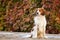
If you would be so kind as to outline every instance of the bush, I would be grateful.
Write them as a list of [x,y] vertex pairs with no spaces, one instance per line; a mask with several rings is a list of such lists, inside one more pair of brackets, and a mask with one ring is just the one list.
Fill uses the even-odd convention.
[[59,6],[60,2],[59,0],[46,0],[48,1],[44,0],[0,0],[0,31],[6,31],[19,32],[30,32],[31,30],[34,25],[33,23],[34,23],[33,19],[34,17],[33,13],[34,13],[36,8],[42,7],[44,5],[45,10],[48,12],[48,15],[46,15],[47,21],[47,26],[46,33],[57,33],[55,34],[60,33],[60,4]]

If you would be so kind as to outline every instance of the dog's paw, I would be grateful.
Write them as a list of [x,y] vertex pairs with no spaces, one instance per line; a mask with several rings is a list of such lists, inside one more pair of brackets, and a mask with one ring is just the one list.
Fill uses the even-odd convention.
[[49,38],[46,36],[44,36],[44,38]]

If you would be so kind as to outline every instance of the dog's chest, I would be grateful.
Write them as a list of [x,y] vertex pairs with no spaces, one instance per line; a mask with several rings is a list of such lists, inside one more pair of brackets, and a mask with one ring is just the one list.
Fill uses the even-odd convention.
[[38,24],[42,24],[46,22],[45,16],[36,16],[34,19],[35,23]]

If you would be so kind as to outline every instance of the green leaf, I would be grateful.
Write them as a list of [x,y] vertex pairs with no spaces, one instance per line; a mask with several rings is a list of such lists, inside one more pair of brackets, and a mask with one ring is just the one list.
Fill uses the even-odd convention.
[[0,27],[0,30],[4,29],[2,28],[4,27]]

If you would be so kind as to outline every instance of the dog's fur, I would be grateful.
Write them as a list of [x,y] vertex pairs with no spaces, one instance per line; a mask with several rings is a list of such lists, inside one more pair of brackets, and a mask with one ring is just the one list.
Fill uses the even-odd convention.
[[45,38],[46,25],[47,24],[45,14],[45,10],[42,8],[38,8],[36,14],[36,16],[34,18],[34,23],[35,27],[34,25],[32,33],[32,38]]

